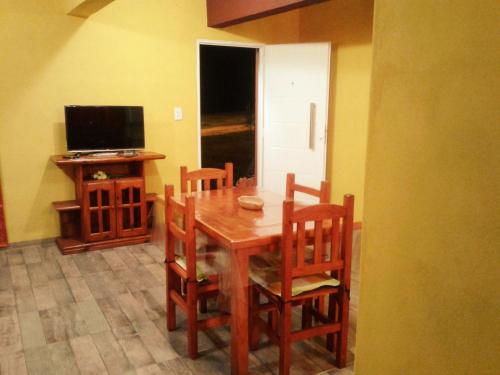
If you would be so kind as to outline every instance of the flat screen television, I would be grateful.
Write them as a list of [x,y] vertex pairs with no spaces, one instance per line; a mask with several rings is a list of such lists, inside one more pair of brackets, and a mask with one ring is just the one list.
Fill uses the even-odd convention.
[[144,124],[143,107],[139,106],[90,106],[68,105],[65,109],[66,132],[67,148],[69,152],[93,152],[106,151],[135,150],[144,148]]

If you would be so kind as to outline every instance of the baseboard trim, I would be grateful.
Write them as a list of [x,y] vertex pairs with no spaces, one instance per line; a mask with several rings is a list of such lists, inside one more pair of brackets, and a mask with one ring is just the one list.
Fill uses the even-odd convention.
[[31,246],[35,245],[42,246],[46,246],[55,245],[55,236],[54,238],[50,238],[34,240],[23,241],[10,243],[6,245],[9,248],[16,248],[26,246]]
[[[11,243],[7,244],[4,248],[2,243],[0,245],[0,250],[4,250],[8,248],[14,248],[33,245],[47,246],[48,245],[56,245],[55,239],[57,238],[53,237],[55,238],[50,238],[35,240],[24,241]],[[156,236],[158,237],[153,236],[151,243],[157,245],[162,246],[163,242],[161,237],[165,236]],[[362,222],[353,222],[353,230],[362,230]]]

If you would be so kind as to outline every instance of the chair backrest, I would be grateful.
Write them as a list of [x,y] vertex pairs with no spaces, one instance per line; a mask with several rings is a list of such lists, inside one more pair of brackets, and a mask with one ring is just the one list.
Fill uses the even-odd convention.
[[209,168],[202,168],[188,172],[187,167],[183,165],[180,169],[181,175],[181,193],[188,193],[188,184],[192,193],[198,190],[198,181],[202,181],[202,190],[211,190],[211,181],[216,180],[216,189],[228,188],[233,187],[233,163],[225,163],[225,169]]
[[173,199],[174,193],[174,189],[173,185],[165,185],[165,218],[166,240],[165,254],[167,263],[175,262],[175,255],[176,241],[180,242],[184,251],[184,255],[186,259],[186,279],[196,280],[196,244],[195,221],[195,205],[193,196],[186,195],[183,204],[178,202]]
[[[291,300],[292,279],[327,272],[341,282],[344,288],[350,289],[350,276],[352,251],[353,219],[354,196],[345,194],[343,205],[325,204],[324,203],[294,210],[294,201],[286,199],[283,204],[283,239],[281,272],[282,290],[281,296],[286,301]],[[305,261],[305,249],[308,242],[306,237],[314,235],[312,258]],[[326,248],[330,244],[330,256],[326,257]]]
[[286,182],[286,199],[294,200],[295,192],[299,192],[313,196],[319,198],[319,203],[328,203],[330,200],[330,186],[329,182],[325,181],[321,181],[320,190],[316,189],[295,183],[295,174],[288,172]]

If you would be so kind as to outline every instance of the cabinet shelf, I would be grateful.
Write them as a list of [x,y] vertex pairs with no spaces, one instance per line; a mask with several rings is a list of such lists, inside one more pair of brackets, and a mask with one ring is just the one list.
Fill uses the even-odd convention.
[[73,211],[80,210],[81,208],[80,204],[75,200],[69,200],[65,201],[56,201],[52,203],[53,207],[58,211]]
[[138,152],[135,156],[127,156],[127,157],[118,155],[116,156],[99,157],[87,155],[83,156],[79,158],[75,159],[66,158],[65,155],[55,155],[50,158],[56,165],[61,166],[89,165],[110,164],[128,163],[137,161],[141,162],[153,160],[165,159],[165,155],[159,153],[151,152]]

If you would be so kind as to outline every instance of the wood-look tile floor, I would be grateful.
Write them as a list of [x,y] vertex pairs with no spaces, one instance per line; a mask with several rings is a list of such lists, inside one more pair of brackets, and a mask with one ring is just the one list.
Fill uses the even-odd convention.
[[[178,330],[167,333],[165,323],[165,274],[163,266],[163,251],[152,244],[138,245],[66,256],[62,256],[53,242],[45,242],[39,245],[23,245],[0,251],[0,374],[177,374],[181,375],[230,374],[229,341],[230,333],[226,327],[199,334],[200,357],[194,361],[187,358],[186,325],[183,312],[178,312]],[[335,368],[333,354],[325,350],[322,338],[295,344],[291,374],[322,374],[353,375],[355,323],[357,313],[359,238],[357,233],[355,243],[351,305],[351,328],[349,338],[349,366],[342,370]],[[250,354],[250,372],[254,374],[278,374],[278,351],[276,347],[264,344],[260,349]]]

